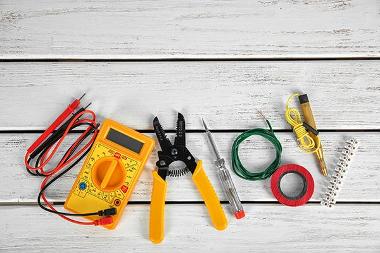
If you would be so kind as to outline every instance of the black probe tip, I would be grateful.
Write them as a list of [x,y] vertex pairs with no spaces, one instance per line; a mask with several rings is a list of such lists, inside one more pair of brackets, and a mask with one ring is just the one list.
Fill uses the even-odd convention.
[[91,102],[84,107],[82,108],[85,109],[86,109],[93,103]]

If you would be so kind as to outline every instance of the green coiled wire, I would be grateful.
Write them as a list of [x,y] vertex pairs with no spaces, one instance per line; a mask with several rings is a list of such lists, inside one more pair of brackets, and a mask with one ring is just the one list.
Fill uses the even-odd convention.
[[[276,171],[279,166],[281,158],[282,150],[282,146],[280,142],[275,135],[271,126],[271,125],[267,119],[266,122],[269,126],[269,130],[260,128],[252,129],[244,132],[237,137],[233,144],[232,149],[232,166],[233,170],[238,176],[247,180],[253,180],[251,181],[259,180],[263,180],[269,177]],[[246,169],[241,162],[239,157],[238,150],[240,144],[245,140],[253,135],[257,135],[261,136],[266,139],[272,143],[275,149],[276,153],[276,157],[273,161],[264,171],[256,173],[251,172]]]

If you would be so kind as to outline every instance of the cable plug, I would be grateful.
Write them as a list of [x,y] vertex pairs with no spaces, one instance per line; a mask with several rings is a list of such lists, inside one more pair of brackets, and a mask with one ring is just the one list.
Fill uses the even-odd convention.
[[106,216],[108,217],[104,217],[100,219],[94,221],[94,225],[96,226],[101,225],[108,225],[113,223],[113,218],[110,216]]
[[116,215],[117,211],[117,209],[115,208],[108,208],[110,209],[106,209],[99,211],[98,210],[98,215],[101,216],[111,216]]

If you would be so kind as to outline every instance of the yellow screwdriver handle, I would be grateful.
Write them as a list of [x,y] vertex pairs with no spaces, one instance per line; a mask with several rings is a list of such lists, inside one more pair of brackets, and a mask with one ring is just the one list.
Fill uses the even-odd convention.
[[[304,119],[305,122],[309,125],[316,130],[317,129],[315,121],[311,107],[307,94],[304,94],[299,96],[300,106],[303,113]],[[317,146],[319,146],[318,151],[317,149],[316,154],[320,167],[321,173],[325,176],[327,176],[327,169],[326,164],[324,158],[322,146],[320,142],[320,137],[314,133],[315,132],[310,131],[310,135],[312,139],[313,139]]]
[[165,217],[165,201],[166,197],[167,183],[158,175],[157,171],[153,171],[153,188],[151,197],[150,212],[150,240],[154,243],[160,243],[164,238],[164,231],[165,223],[164,225]]
[[209,213],[212,223],[217,230],[223,230],[227,227],[228,223],[223,209],[221,205],[218,197],[204,170],[201,159],[197,163],[196,168],[192,176],[192,179],[201,195],[204,201]]

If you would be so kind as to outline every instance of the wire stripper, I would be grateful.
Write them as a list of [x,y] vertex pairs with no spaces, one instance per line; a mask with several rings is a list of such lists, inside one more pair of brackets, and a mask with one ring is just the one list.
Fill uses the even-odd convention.
[[[203,199],[208,210],[213,226],[218,230],[224,230],[228,224],[225,214],[218,197],[203,168],[202,161],[195,158],[186,147],[185,126],[185,120],[182,114],[178,113],[176,136],[173,145],[167,137],[157,117],[154,118],[153,123],[154,130],[162,151],[158,151],[158,156],[159,160],[156,163],[157,170],[153,170],[153,186],[150,209],[150,240],[154,243],[160,243],[164,238],[164,214],[167,183],[165,180],[167,176],[179,177],[190,172],[192,173],[192,179]],[[171,164],[176,161],[181,161],[187,166],[184,168],[174,168]]]

